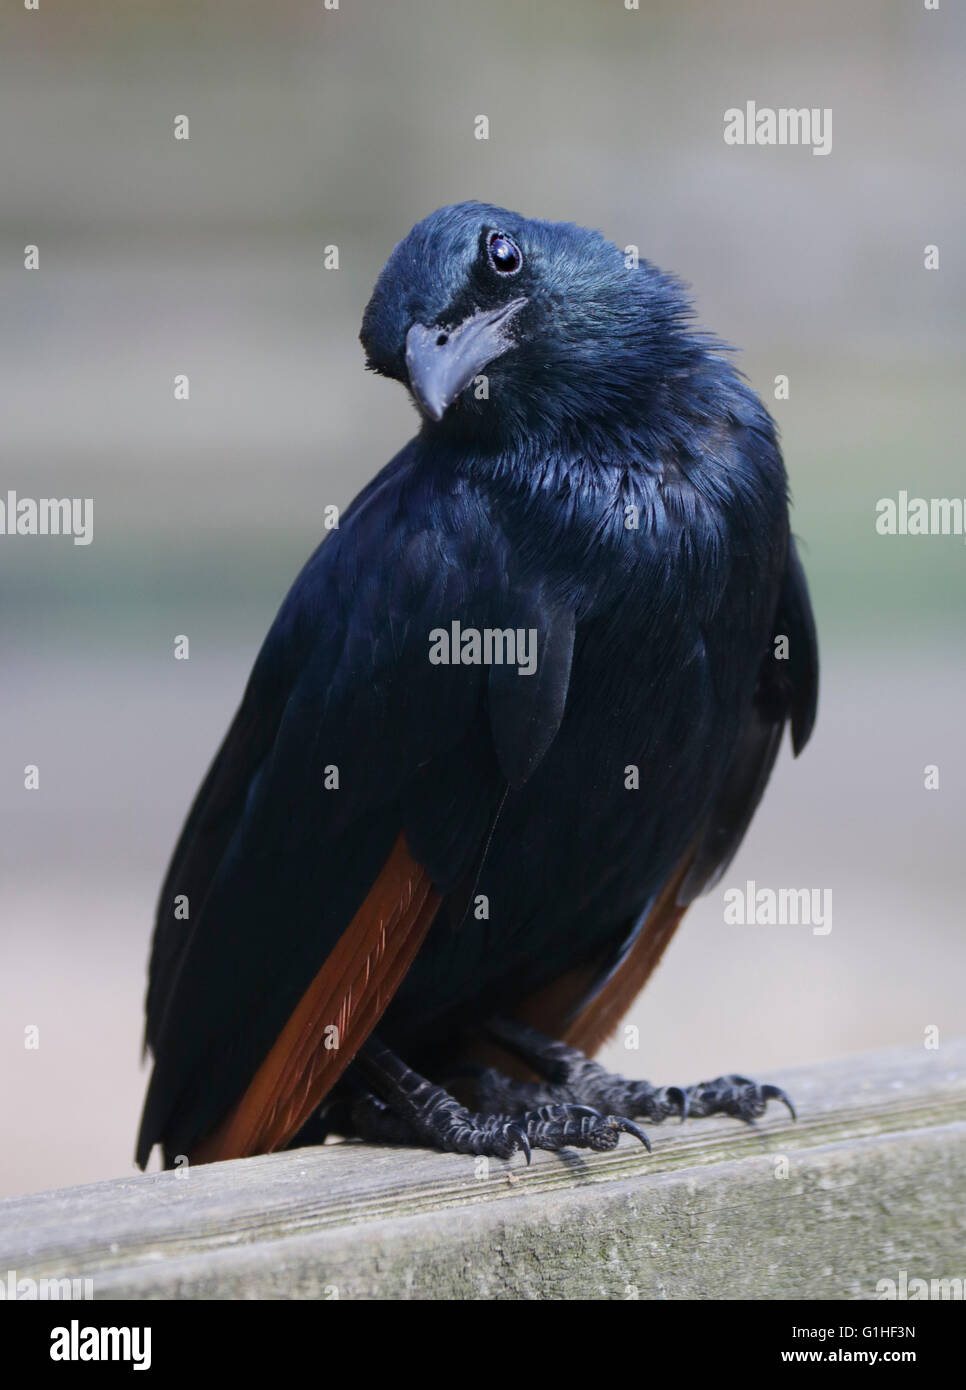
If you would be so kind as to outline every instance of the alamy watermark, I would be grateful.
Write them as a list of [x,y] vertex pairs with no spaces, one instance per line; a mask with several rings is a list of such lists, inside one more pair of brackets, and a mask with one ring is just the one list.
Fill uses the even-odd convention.
[[134,1371],[150,1369],[152,1362],[152,1330],[150,1326],[82,1326],[78,1319],[73,1319],[68,1326],[54,1327],[51,1331],[50,1360],[57,1361],[90,1362],[117,1361],[131,1362]]
[[17,1270],[7,1270],[5,1279],[0,1277],[0,1301],[94,1300],[94,1282],[92,1278],[48,1277],[37,1279],[18,1276]]
[[724,142],[730,145],[793,145],[811,146],[813,156],[827,156],[832,150],[832,108],[781,108],[757,107],[755,100],[748,100],[743,108],[729,108],[724,113]]
[[744,889],[732,888],[724,891],[724,922],[729,925],[810,925],[814,935],[828,935],[832,929],[832,893],[830,889],[784,888],[779,889],[759,888],[754,880],[747,880]]
[[876,532],[881,535],[958,535],[966,537],[966,498],[909,497],[908,491],[900,490],[896,498],[880,498],[876,504]]
[[89,545],[93,539],[93,498],[39,498],[19,497],[15,491],[9,489],[5,495],[0,493],[0,536],[20,536],[55,535],[72,536],[75,545]]
[[435,665],[498,665],[517,666],[519,675],[531,675],[536,671],[537,657],[537,630],[533,628],[484,628],[462,627],[458,620],[454,620],[448,628],[435,628],[429,632],[429,662]]
[[929,1300],[948,1301],[964,1301],[964,1279],[960,1277],[947,1277],[935,1278],[909,1277],[908,1271],[900,1270],[897,1279],[885,1278],[877,1280],[875,1297],[880,1300],[915,1301]]

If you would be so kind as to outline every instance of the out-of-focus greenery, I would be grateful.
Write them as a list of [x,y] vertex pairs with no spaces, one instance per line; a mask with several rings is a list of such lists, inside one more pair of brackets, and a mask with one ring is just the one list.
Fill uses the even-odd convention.
[[[0,225],[0,280],[7,330],[0,343],[2,484],[26,495],[94,495],[95,545],[83,550],[58,541],[5,541],[0,548],[4,625],[23,634],[108,629],[127,643],[173,629],[262,632],[300,562],[319,538],[324,505],[345,502],[412,432],[415,421],[399,389],[364,376],[356,331],[369,288],[394,241],[433,206],[474,195],[545,216],[590,223],[692,281],[701,318],[743,349],[742,362],[781,425],[811,583],[823,627],[856,641],[944,626],[964,614],[962,538],[879,538],[873,526],[879,496],[966,494],[955,412],[962,371],[964,281],[953,238],[963,212],[961,119],[962,13],[829,0],[797,9],[750,3],[590,3],[343,0],[338,11],[314,3],[85,4],[46,0],[38,13],[5,13],[0,118],[8,134]],[[802,148],[731,148],[722,141],[723,110],[748,101],[833,108],[833,151],[823,159]],[[190,374],[191,402],[173,401],[174,373]],[[941,271],[923,270],[923,245],[941,244]],[[40,271],[21,269],[25,243],[41,246]],[[483,112],[492,122],[489,141],[474,140],[473,118]],[[790,375],[790,400],[772,400],[774,376]],[[340,270],[322,270],[322,248],[340,246]],[[173,139],[173,119],[188,114],[191,140]]]

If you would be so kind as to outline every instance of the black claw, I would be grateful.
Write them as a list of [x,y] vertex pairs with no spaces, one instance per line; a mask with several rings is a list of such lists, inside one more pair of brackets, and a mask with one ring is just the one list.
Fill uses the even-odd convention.
[[622,1131],[631,1134],[641,1141],[649,1153],[652,1151],[652,1146],[646,1133],[638,1126],[633,1122],[623,1117],[614,1117],[617,1127]]
[[513,1123],[507,1126],[506,1131],[507,1137],[512,1137],[516,1139],[518,1147],[523,1151],[526,1160],[527,1166],[531,1166],[532,1158],[531,1146],[525,1130],[521,1124],[517,1123]]
[[770,1084],[761,1087],[761,1092],[763,1099],[767,1101],[772,1099],[781,1101],[787,1108],[793,1120],[797,1122],[797,1115],[793,1103],[785,1091],[779,1087]]

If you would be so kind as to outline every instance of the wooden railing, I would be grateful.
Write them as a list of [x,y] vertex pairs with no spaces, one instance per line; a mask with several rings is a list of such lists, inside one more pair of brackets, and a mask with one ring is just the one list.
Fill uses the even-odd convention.
[[966,1040],[921,1047],[861,1055],[778,1076],[800,1110],[795,1125],[778,1105],[754,1129],[724,1118],[651,1126],[652,1156],[627,1136],[610,1155],[536,1153],[529,1170],[519,1155],[511,1163],[346,1143],[42,1193],[0,1202],[0,1279],[90,1280],[94,1298],[603,1298],[875,1298],[904,1279],[961,1280],[966,1276],[966,1046]]

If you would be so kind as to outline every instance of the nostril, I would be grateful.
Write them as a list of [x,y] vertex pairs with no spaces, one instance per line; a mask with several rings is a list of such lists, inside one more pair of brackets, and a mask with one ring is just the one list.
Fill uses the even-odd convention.
[[442,332],[436,337],[436,346],[440,347],[445,345],[448,341],[448,333]]

